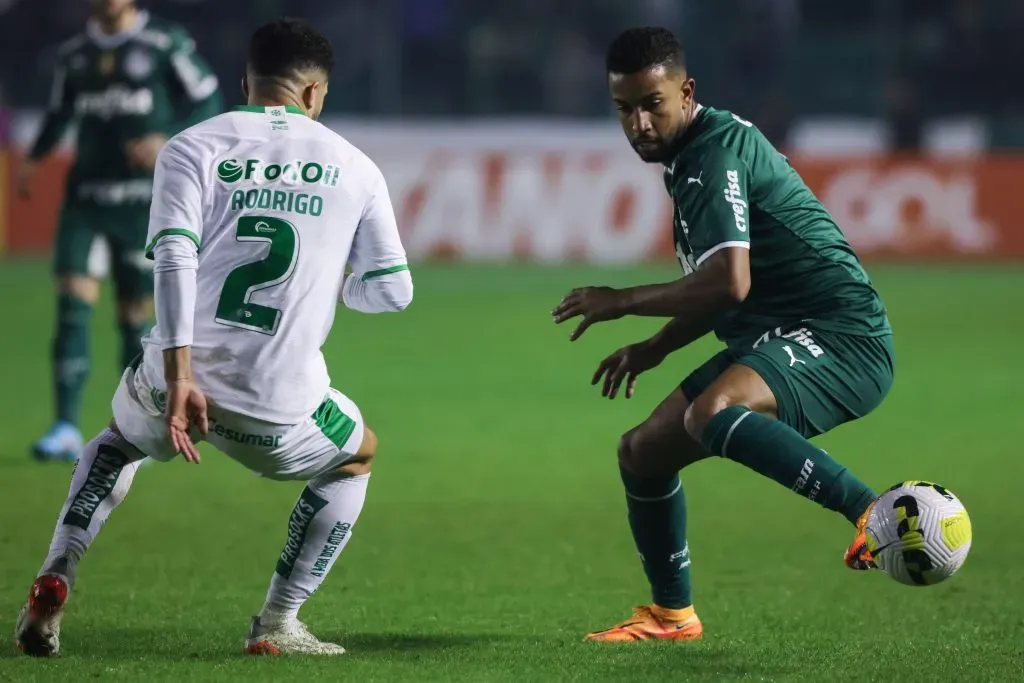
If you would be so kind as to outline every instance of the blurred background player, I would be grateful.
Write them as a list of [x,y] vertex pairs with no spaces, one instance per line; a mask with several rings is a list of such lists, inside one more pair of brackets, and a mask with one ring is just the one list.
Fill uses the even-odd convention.
[[321,348],[331,328],[340,297],[353,310],[369,313],[400,312],[412,301],[412,282],[384,177],[371,159],[319,122],[334,54],[329,41],[306,22],[279,19],[254,32],[243,86],[248,102],[175,137],[162,149],[157,164],[146,255],[155,260],[156,325],[145,339],[145,352],[125,372],[113,400],[114,419],[83,449],[45,561],[19,619],[16,636],[19,647],[30,655],[51,656],[58,652],[61,616],[78,564],[111,512],[126,496],[141,459],[199,461],[196,429],[220,450],[263,477],[307,482],[288,520],[286,544],[280,554],[263,609],[252,621],[244,649],[251,654],[342,654],[343,647],[316,639],[297,618],[299,608],[318,588],[349,540],[364,502],[377,438],[366,426],[356,404],[331,386]]
[[16,184],[23,195],[30,194],[38,161],[58,145],[70,124],[77,123],[76,160],[67,180],[64,203],[56,238],[54,268],[58,281],[57,315],[52,346],[52,365],[55,423],[31,448],[38,459],[77,459],[83,443],[78,425],[84,387],[91,364],[89,344],[91,314],[99,295],[96,260],[108,248],[117,304],[117,323],[120,334],[120,368],[126,367],[141,351],[141,338],[151,314],[152,282],[151,265],[144,259],[145,237],[152,190],[152,176],[157,154],[170,136],[221,111],[217,79],[196,52],[194,42],[182,27],[162,21],[137,8],[134,0],[90,0],[91,16],[84,32],[63,44],[58,51],[49,112],[24,164],[17,170]]
[[683,278],[669,283],[626,288],[588,287],[571,291],[553,311],[557,323],[583,316],[571,338],[575,340],[592,324],[629,315],[672,318],[655,336],[615,352],[600,364],[592,383],[603,382],[602,395],[615,399],[624,381],[626,398],[631,397],[638,376],[712,331],[727,346],[684,379],[644,422],[622,436],[617,450],[631,529],[652,589],[653,604],[636,608],[631,618],[587,637],[595,641],[684,640],[700,638],[704,631],[693,607],[685,495],[678,471],[711,455],[729,458],[838,513],[858,528],[845,559],[852,569],[870,569],[863,531],[875,493],[836,460],[807,440],[868,414],[880,404],[892,385],[894,369],[892,332],[883,303],[838,226],[786,160],[751,123],[731,113],[698,104],[678,40],[665,28],[636,28],[622,33],[609,47],[606,66],[612,97],[627,139],[643,161],[663,164],[665,184],[673,201],[673,237]]

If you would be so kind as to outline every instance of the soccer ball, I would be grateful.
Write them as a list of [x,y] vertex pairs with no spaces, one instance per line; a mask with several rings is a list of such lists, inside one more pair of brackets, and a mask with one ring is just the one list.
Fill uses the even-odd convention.
[[892,487],[882,494],[872,508],[865,530],[868,549],[877,567],[897,581],[906,585],[921,586],[936,584],[952,576],[963,564],[971,547],[972,537],[971,523],[966,509],[957,497],[940,485],[924,481],[906,481]]

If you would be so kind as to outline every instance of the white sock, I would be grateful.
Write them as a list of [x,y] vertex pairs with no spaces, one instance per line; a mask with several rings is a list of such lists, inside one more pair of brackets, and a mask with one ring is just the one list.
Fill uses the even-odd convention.
[[264,606],[259,615],[262,622],[271,623],[295,618],[300,607],[319,587],[351,537],[353,529],[364,503],[370,474],[352,477],[331,473],[319,476],[308,482],[289,518],[286,543],[277,563]]
[[38,575],[57,574],[63,577],[71,586],[74,582],[77,565],[111,513],[125,498],[141,461],[145,456],[111,429],[106,429],[85,445],[73,473],[68,496],[60,512],[48,555]]

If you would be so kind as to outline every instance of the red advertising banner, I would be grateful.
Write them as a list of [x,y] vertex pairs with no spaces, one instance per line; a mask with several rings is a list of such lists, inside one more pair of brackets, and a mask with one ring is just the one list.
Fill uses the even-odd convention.
[[[413,258],[442,256],[474,260],[499,260],[515,258],[554,262],[568,259],[609,263],[672,256],[669,203],[658,166],[645,166],[627,149],[518,149],[508,145],[482,149],[436,146],[421,140],[415,145],[364,147],[385,173],[406,246]],[[828,159],[791,159],[795,168],[831,212],[858,252],[865,257],[929,260],[1024,258],[1024,230],[1017,223],[1024,210],[1024,155],[955,160],[939,160],[911,157]],[[42,165],[30,199],[16,197],[12,177],[18,154],[11,152],[7,172],[0,171],[0,245],[9,253],[44,252],[51,245],[70,156],[57,154]]]

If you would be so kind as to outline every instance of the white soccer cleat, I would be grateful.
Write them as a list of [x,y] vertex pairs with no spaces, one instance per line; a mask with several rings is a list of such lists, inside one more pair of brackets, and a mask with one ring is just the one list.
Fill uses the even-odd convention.
[[263,624],[258,616],[253,617],[244,650],[248,654],[257,655],[303,654],[329,656],[344,654],[345,650],[341,645],[321,641],[308,631],[307,626],[295,617],[278,622]]
[[60,643],[60,625],[63,614],[63,608],[68,596],[68,584],[63,578],[55,575],[45,575],[36,579],[32,586],[27,604],[23,606],[18,619],[15,632],[15,642],[21,651],[31,656],[44,657],[53,657],[59,653]]

